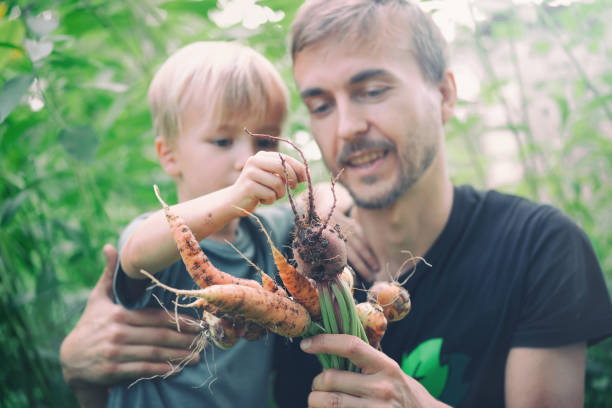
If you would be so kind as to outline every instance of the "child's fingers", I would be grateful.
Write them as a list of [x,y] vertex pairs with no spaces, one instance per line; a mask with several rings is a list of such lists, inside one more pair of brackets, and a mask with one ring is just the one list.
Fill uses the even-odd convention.
[[284,178],[275,173],[254,167],[253,168],[246,170],[247,187],[248,191],[248,195],[256,197],[257,201],[267,204],[270,204],[283,196],[285,192],[285,183]]
[[[284,196],[285,183],[287,179],[290,188],[295,188],[299,182],[305,180],[305,167],[298,161],[292,157],[275,152],[265,152],[261,151],[247,160],[243,173],[245,173],[246,177],[272,189],[277,193],[277,198]],[[267,177],[263,177],[259,170],[275,177],[273,178]],[[278,158],[280,154],[282,161]]]
[[295,186],[291,188],[295,188],[299,182],[307,181],[307,176],[306,169],[305,165],[300,161],[290,156],[284,155],[282,153],[278,153],[281,154],[285,162],[285,169],[286,167],[290,183],[295,182]]

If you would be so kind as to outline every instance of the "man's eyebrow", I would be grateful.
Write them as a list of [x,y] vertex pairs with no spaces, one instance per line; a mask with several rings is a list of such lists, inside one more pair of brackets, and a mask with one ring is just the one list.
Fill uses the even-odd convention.
[[302,99],[306,99],[310,97],[318,96],[324,93],[324,91],[320,88],[308,88],[306,89],[300,93]]
[[[353,85],[367,80],[371,78],[380,77],[386,77],[391,76],[389,72],[383,69],[369,69],[360,72],[351,77],[348,82],[349,85]],[[310,97],[320,96],[326,92],[322,88],[308,88],[300,93],[302,99],[306,99]]]
[[365,81],[371,78],[377,77],[381,77],[390,76],[389,72],[383,69],[370,69],[359,72],[350,78],[348,84],[353,85]]

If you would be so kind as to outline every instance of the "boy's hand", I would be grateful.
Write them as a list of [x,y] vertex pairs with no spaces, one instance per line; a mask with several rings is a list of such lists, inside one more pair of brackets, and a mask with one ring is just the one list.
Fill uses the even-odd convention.
[[[90,295],[84,312],[76,326],[63,341],[60,352],[60,358],[65,381],[77,392],[84,388],[91,389],[110,385],[121,380],[129,380],[167,373],[170,368],[168,361],[177,361],[190,355],[190,346],[199,330],[196,325],[181,324],[182,333],[177,332],[175,324],[171,322],[167,314],[162,310],[145,309],[141,310],[127,310],[113,302],[112,282],[117,260],[117,251],[110,245],[105,245],[104,250],[107,263],[103,273]],[[196,363],[199,358],[197,354],[191,363]]]
[[[292,157],[276,152],[260,151],[247,160],[238,179],[231,187],[237,195],[235,206],[251,212],[260,204],[271,204],[285,195],[286,189],[285,183],[287,178],[290,188],[294,189],[298,183],[306,180],[306,169],[303,163]],[[284,161],[284,166],[280,158]]]

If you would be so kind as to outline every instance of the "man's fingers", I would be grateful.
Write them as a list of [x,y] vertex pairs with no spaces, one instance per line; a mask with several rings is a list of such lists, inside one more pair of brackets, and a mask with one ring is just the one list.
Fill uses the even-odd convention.
[[197,335],[190,333],[180,333],[175,330],[169,328],[124,326],[119,326],[110,332],[111,339],[114,343],[123,344],[134,344],[155,345],[163,347],[167,347],[188,349]]
[[199,360],[199,353],[195,353],[191,350],[186,348],[176,348],[140,345],[129,345],[121,344],[110,347],[103,352],[109,360],[120,363],[139,362],[163,363],[168,362],[177,363],[189,358],[196,364]]
[[333,392],[314,391],[309,394],[308,401],[308,408],[327,408],[331,407],[338,408],[367,408],[372,406],[368,404],[368,401],[351,395],[341,393]]
[[92,292],[97,293],[103,293],[104,295],[112,300],[113,298],[113,277],[117,266],[118,256],[117,250],[110,244],[106,244],[103,248],[103,252],[105,256],[106,260],[106,265],[101,275]]
[[365,264],[369,267],[371,271],[378,271],[380,267],[378,260],[368,241],[364,236],[360,226],[353,220],[346,217],[342,220],[339,216],[338,218],[340,225],[347,231],[348,239],[348,246],[353,248],[353,251],[358,254]]
[[360,397],[369,395],[369,391],[365,388],[363,383],[364,375],[359,373],[331,369],[329,369],[324,371],[315,377],[312,384],[312,391],[336,391]]
[[155,309],[127,310],[120,308],[112,319],[119,323],[125,323],[133,326],[167,328],[172,328],[176,332],[176,324],[175,317],[178,317],[180,330],[184,333],[199,333],[201,330],[200,323],[193,318],[189,316],[181,314],[175,315],[160,309]]
[[347,256],[349,264],[353,267],[354,271],[365,280],[369,282],[373,280],[374,276],[378,269],[376,258],[368,255],[369,247],[357,238],[357,240],[349,238],[347,242]]
[[389,364],[395,364],[395,362],[381,352],[375,349],[356,336],[341,334],[323,334],[304,339],[300,344],[303,351],[313,354],[325,353],[347,358],[356,365],[361,368],[364,373],[375,373],[389,367]]
[[357,274],[365,281],[370,282],[373,280],[373,275],[370,270],[369,266],[367,266],[363,260],[358,255],[358,254],[352,251],[348,251],[347,255],[348,259],[348,262],[352,268],[355,272]]

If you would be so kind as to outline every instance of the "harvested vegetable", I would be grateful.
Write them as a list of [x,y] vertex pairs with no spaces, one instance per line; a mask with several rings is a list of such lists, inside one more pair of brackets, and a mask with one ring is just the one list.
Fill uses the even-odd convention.
[[221,311],[237,318],[243,318],[248,321],[252,321],[275,333],[279,334],[285,337],[296,337],[304,335],[310,330],[311,322],[310,316],[304,307],[290,299],[264,290],[260,287],[256,288],[234,284],[213,285],[204,289],[194,290],[183,290],[173,288],[162,283],[146,271],[140,270],[144,275],[148,277],[157,285],[175,294],[185,296],[198,297],[215,306]]
[[[288,184],[286,184],[288,198],[294,213],[295,233],[293,244],[293,255],[297,265],[298,274],[311,279],[318,294],[319,303],[321,312],[321,321],[326,333],[354,335],[367,342],[367,336],[356,311],[355,304],[348,284],[341,278],[341,274],[347,266],[347,259],[346,240],[341,231],[339,225],[329,225],[336,205],[336,196],[334,190],[336,179],[332,179],[331,187],[334,201],[329,213],[323,221],[315,211],[313,189],[308,164],[302,151],[292,141],[278,137],[262,134],[253,134],[245,130],[252,136],[272,139],[286,142],[296,149],[304,164],[307,176],[308,190],[308,198],[304,215],[297,212]],[[326,356],[318,355],[324,368],[346,369],[352,371],[359,371],[359,368],[347,359],[332,355]],[[279,155],[283,168],[286,169],[284,158]],[[285,169],[285,180],[289,179]],[[281,275],[286,287],[287,283]]]
[[406,289],[396,282],[378,281],[368,291],[368,299],[373,302],[380,304],[383,308],[384,314],[388,322],[394,322],[402,319],[408,314],[411,309],[411,302],[409,293]]
[[385,333],[387,326],[387,320],[384,314],[383,309],[378,303],[373,303],[368,301],[357,304],[356,307],[359,318],[363,326],[370,345],[380,350],[380,343]]
[[282,281],[285,287],[294,298],[297,301],[305,307],[314,320],[318,320],[321,316],[321,312],[317,290],[308,278],[298,272],[296,268],[291,265],[274,244],[269,234],[262,223],[256,215],[246,212],[257,221],[267,240],[272,252],[274,261]]
[[154,190],[157,197],[164,209],[165,215],[186,268],[197,285],[203,288],[213,285],[220,284],[230,284],[243,285],[255,288],[262,288],[258,282],[248,279],[237,278],[216,268],[204,253],[194,235],[182,218],[172,213],[169,207],[160,196],[158,187],[154,184]]

